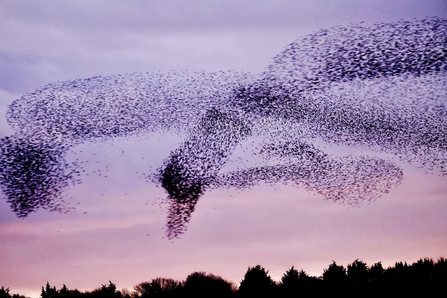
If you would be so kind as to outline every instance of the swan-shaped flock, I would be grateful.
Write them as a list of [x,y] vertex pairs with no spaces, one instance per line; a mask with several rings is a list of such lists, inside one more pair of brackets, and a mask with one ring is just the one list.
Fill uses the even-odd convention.
[[[64,157],[70,149],[85,142],[143,136],[153,133],[180,133],[186,136],[180,146],[169,155],[154,173],[148,173],[152,180],[166,190],[169,202],[167,234],[170,239],[184,233],[198,200],[205,191],[216,188],[247,188],[262,183],[286,183],[302,187],[337,202],[353,205],[376,199],[401,183],[403,176],[402,170],[393,160],[416,163],[427,170],[447,176],[447,19],[427,18],[422,20],[379,23],[368,27],[361,24],[318,31],[292,43],[272,60],[264,72],[255,74],[232,71],[145,73],[105,76],[53,83],[17,99],[9,107],[6,119],[15,133],[0,140],[0,188],[17,217],[24,217],[40,208],[59,211],[64,210],[63,194],[70,185],[78,182],[79,164],[66,162]],[[244,145],[254,155],[263,158],[265,164],[247,166],[225,171],[224,167],[236,148],[250,139],[258,140],[254,145]],[[322,151],[320,144],[350,146],[363,150],[364,154],[341,156]],[[386,153],[392,158],[382,159],[365,152]]]

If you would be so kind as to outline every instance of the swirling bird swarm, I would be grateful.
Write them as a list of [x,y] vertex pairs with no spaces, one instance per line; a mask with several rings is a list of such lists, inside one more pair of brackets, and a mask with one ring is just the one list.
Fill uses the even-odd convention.
[[[53,83],[14,101],[9,107],[7,119],[15,134],[0,141],[0,186],[17,217],[24,217],[40,208],[62,211],[64,205],[62,194],[70,184],[78,182],[79,165],[65,163],[64,157],[69,149],[84,142],[98,141],[163,132],[174,132],[186,135],[184,142],[166,158],[162,165],[149,177],[165,189],[170,204],[168,209],[167,236],[172,239],[184,233],[196,204],[205,191],[217,188],[247,188],[262,183],[286,183],[305,188],[336,202],[353,205],[376,199],[402,182],[402,170],[392,161],[366,155],[356,156],[339,156],[323,152],[317,144],[352,146],[360,149],[386,153],[404,162],[417,162],[421,167],[447,175],[447,110],[445,105],[447,96],[447,19],[428,18],[420,21],[376,24],[372,26],[354,25],[318,31],[292,43],[260,74],[234,72],[199,72],[137,73]],[[252,153],[271,163],[225,171],[225,166],[235,149],[250,138],[261,139],[260,144],[251,147]]]

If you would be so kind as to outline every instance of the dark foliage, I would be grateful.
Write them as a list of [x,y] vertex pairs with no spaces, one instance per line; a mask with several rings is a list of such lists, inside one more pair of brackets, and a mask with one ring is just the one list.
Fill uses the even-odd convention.
[[385,269],[383,267],[381,263],[382,262],[377,262],[370,267],[368,273],[368,281],[375,283],[381,282],[383,279]]
[[225,280],[219,276],[211,274],[207,274],[204,272],[194,272],[187,277],[184,283],[184,293],[189,297],[229,297],[233,294],[235,289],[232,283]]
[[292,266],[288,271],[286,271],[282,277],[277,289],[277,294],[286,297],[296,297],[305,295],[306,293],[313,292],[315,295],[318,291],[320,281],[316,277],[312,277],[307,274],[303,269],[299,271]]
[[361,261],[357,260],[347,266],[347,275],[348,279],[350,282],[359,283],[366,283],[368,280],[368,267],[366,263]]
[[3,286],[0,290],[0,298],[9,298],[12,296],[9,293],[9,288],[6,288],[6,290]]
[[121,298],[121,293],[118,291],[117,290],[115,284],[114,284],[110,281],[109,280],[109,284],[104,284],[99,288],[91,292],[91,297],[94,298]]
[[276,283],[274,282],[268,274],[268,270],[263,267],[259,265],[253,267],[249,267],[243,279],[240,284],[239,293],[244,296],[256,297],[260,297],[268,296],[272,295],[276,287]]
[[0,298],[30,298],[25,296],[17,294],[12,294],[12,295],[8,292],[10,292],[9,288],[6,288],[6,290],[3,286],[0,290]]
[[41,298],[57,298],[59,293],[59,290],[58,292],[55,286],[51,287],[48,281],[45,287],[46,288],[42,287],[41,296]]
[[[42,287],[41,298],[128,298],[175,297],[287,297],[323,297],[332,296],[355,297],[444,297],[447,280],[447,262],[445,258],[440,258],[436,261],[429,258],[423,258],[411,264],[404,262],[397,262],[392,266],[385,269],[379,261],[369,267],[366,263],[358,259],[347,265],[347,269],[333,261],[324,271],[321,278],[310,276],[303,270],[298,270],[293,266],[284,273],[279,283],[274,282],[265,268],[259,265],[249,267],[238,289],[234,284],[214,274],[202,272],[195,272],[188,275],[184,281],[179,281],[169,278],[157,278],[135,285],[133,293],[127,290],[117,291],[115,284],[110,282],[92,291],[81,292],[76,289],[72,290],[67,288],[65,284],[59,290],[47,282],[46,286]],[[0,292],[0,298],[28,298],[22,295],[16,294],[11,295],[9,288],[1,287]]]
[[341,265],[337,265],[335,261],[333,261],[329,266],[327,269],[324,269],[323,276],[324,281],[328,284],[342,284],[346,282],[346,280],[347,276],[345,267]]
[[153,279],[149,282],[144,282],[140,283],[134,287],[135,293],[136,291],[136,296],[144,298],[149,297],[174,297],[178,296],[181,292],[183,288],[182,283],[173,279],[169,278],[163,278],[160,277]]

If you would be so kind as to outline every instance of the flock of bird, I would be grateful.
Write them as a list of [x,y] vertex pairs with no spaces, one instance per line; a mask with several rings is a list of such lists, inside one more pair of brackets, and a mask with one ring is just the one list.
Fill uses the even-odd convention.
[[[165,189],[169,201],[167,227],[167,237],[174,238],[185,232],[196,204],[205,191],[217,188],[249,188],[261,183],[273,184],[282,183],[299,186],[337,202],[352,205],[374,200],[402,182],[402,169],[393,160],[416,163],[427,170],[447,176],[447,20],[437,18],[376,24],[368,27],[361,24],[318,31],[292,43],[259,75],[234,71],[196,72],[139,73],[56,82],[19,98],[11,104],[7,113],[7,120],[15,133],[0,140],[0,186],[9,204],[18,217],[24,217],[40,208],[64,211],[63,193],[70,185],[78,183],[79,164],[66,162],[64,157],[70,149],[85,142],[144,136],[155,133],[179,133],[187,136],[178,148],[170,153],[159,168],[149,175],[151,180]],[[224,170],[237,146],[242,146],[265,162],[252,166],[241,163],[236,169]],[[322,151],[321,145],[356,147],[363,154],[342,156]],[[370,152],[387,153],[390,158],[382,159]],[[255,145],[246,145],[252,139],[257,141]]]

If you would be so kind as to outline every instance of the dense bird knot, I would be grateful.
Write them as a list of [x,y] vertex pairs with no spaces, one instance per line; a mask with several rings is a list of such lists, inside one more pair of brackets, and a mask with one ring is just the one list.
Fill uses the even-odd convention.
[[64,191],[71,184],[76,182],[73,175],[76,171],[75,167],[66,163],[63,157],[65,150],[54,143],[40,143],[14,137],[6,137],[0,140],[0,186],[12,208],[18,217],[24,217],[40,208],[61,212],[65,210],[65,203],[61,197]]

